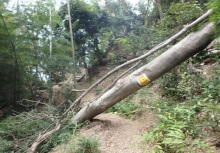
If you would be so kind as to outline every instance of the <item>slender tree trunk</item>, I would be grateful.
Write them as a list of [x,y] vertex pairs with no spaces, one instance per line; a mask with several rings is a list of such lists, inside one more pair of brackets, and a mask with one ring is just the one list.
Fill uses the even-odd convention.
[[99,114],[103,112],[118,102],[130,95],[149,83],[155,80],[170,70],[183,62],[187,59],[205,48],[211,41],[213,33],[214,25],[210,23],[205,25],[202,29],[194,33],[192,33],[185,38],[167,51],[162,54],[147,64],[143,66],[125,78],[118,81],[114,87],[109,90],[99,98],[95,101],[89,104],[82,109],[74,116],[73,120],[76,121],[81,122],[92,119]]
[[35,91],[33,89],[32,82],[33,84],[32,75],[32,67],[29,68],[29,73],[31,77],[29,79],[27,75],[25,75],[27,83],[28,83],[29,91],[30,89],[31,97],[33,97],[35,101],[36,98],[35,93]]
[[[17,98],[15,99],[19,100],[20,98],[20,93],[21,95],[20,91],[21,93],[20,86],[20,74],[18,62],[17,63],[17,79],[16,77],[17,81]],[[17,59],[18,57],[17,58],[18,54],[18,41],[19,29],[17,26],[16,30],[16,34],[15,47],[15,52]],[[17,0],[17,14],[18,16],[20,11],[19,4],[19,0]],[[15,104],[15,111],[17,108],[17,101]]]
[[156,0],[156,1],[158,8],[161,21],[163,18],[163,14],[162,9],[161,0]]
[[[38,50],[38,42],[33,42],[34,54],[36,62],[35,69],[36,69],[35,76],[37,80],[39,77],[39,71],[38,66],[39,68],[39,63]],[[38,34],[35,35],[37,35],[36,38],[38,38]]]
[[[49,104],[52,105],[53,103],[52,99],[53,101],[53,93],[52,86],[53,88],[52,76],[52,72],[50,71],[52,71],[50,68],[49,73]],[[49,57],[51,61],[52,57],[52,6],[50,6],[50,33],[49,38],[50,44],[49,45],[50,49],[49,47],[50,53],[50,57]]]
[[71,42],[72,52],[72,56],[74,64],[73,69],[74,69],[73,74],[74,89],[76,89],[76,65],[75,54],[74,43],[73,39],[72,24],[71,20],[70,7],[69,0],[67,0],[67,5],[69,20],[69,24],[70,32]]

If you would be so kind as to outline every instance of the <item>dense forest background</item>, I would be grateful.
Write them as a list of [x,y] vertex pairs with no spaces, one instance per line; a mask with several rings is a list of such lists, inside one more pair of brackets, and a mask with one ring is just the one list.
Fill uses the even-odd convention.
[[[57,102],[53,92],[53,86],[63,82],[72,74],[81,75],[83,69],[87,69],[90,79],[98,72],[96,68],[101,66],[112,67],[116,66],[141,55],[179,31],[187,24],[195,20],[209,9],[214,9],[211,17],[191,30],[191,32],[196,30],[209,20],[216,23],[215,39],[219,37],[220,31],[219,25],[220,17],[220,0],[140,0],[135,7],[125,0],[106,0],[102,2],[95,0],[88,1],[80,0],[70,0],[70,10],[74,43],[75,57],[73,58],[72,53],[69,20],[67,5],[65,0],[58,9],[55,0],[37,0],[27,5],[18,1],[17,5],[11,6],[11,0],[0,0],[0,116],[2,120],[0,124],[0,152],[25,152],[37,136],[36,133],[53,123],[57,116],[73,102],[77,95],[71,92],[74,86],[78,86],[76,82],[65,88],[62,101],[67,102],[57,109],[61,102]],[[153,149],[159,152],[184,152],[191,140],[200,148],[210,148],[205,142],[199,139],[199,129],[196,125],[203,123],[219,136],[220,112],[219,97],[220,93],[219,62],[219,54],[210,55],[209,49],[195,56],[182,65],[163,77],[157,82],[160,86],[162,97],[165,98],[150,105],[149,108],[160,109],[158,113],[161,120],[153,131],[145,136],[147,140],[156,143]],[[71,130],[80,128],[74,124],[68,122],[62,130],[66,132],[59,132],[41,145],[38,151],[45,152],[68,139],[62,133],[70,133]],[[209,77],[205,77],[196,72],[198,66],[207,59],[214,64]],[[139,107],[132,104],[126,106],[123,102],[120,106],[116,105],[111,111],[131,111]],[[24,130],[10,124],[22,122],[33,116],[35,121],[25,123]],[[47,120],[45,115],[36,117],[39,112],[47,114],[55,114],[52,119]],[[211,46],[211,50],[219,50],[219,40]],[[143,61],[143,65],[160,54],[158,53]],[[159,52],[161,53],[177,42],[175,42]],[[191,63],[191,69],[186,69]],[[215,146],[220,144],[219,139]],[[95,88],[98,93],[100,88]],[[124,114],[134,115],[128,112]],[[45,104],[49,108],[43,107]]]

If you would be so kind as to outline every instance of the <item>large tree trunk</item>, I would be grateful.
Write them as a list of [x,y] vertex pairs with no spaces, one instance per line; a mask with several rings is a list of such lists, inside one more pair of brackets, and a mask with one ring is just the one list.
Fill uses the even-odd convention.
[[190,57],[202,50],[211,42],[212,37],[214,25],[211,23],[205,25],[202,29],[194,33],[190,34],[181,41],[167,51],[162,54],[147,64],[143,66],[125,78],[118,81],[115,86],[108,91],[95,101],[86,106],[82,109],[74,116],[73,120],[75,121],[82,122],[86,120],[90,120],[99,114],[103,112],[121,100],[125,98],[138,90],[149,83],[155,80]]

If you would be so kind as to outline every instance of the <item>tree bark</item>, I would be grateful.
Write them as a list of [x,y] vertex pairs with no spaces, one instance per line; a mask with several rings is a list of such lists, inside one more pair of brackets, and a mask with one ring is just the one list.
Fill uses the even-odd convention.
[[[50,27],[49,42],[49,48],[50,52],[49,56],[50,54],[49,58],[51,61],[52,57],[52,6],[50,6],[49,12],[51,13],[49,13]],[[49,85],[48,84],[49,88],[49,104],[52,105],[53,105],[53,91],[52,87],[53,88],[52,73],[51,69],[49,69],[49,83],[48,81]]]
[[162,9],[161,0],[156,0],[156,2],[158,7],[160,18],[161,21],[163,18],[163,14]]
[[71,40],[72,54],[72,58],[74,63],[73,66],[73,76],[74,88],[76,88],[76,66],[75,53],[74,42],[73,38],[72,23],[71,18],[72,20],[71,16],[70,5],[69,0],[67,0],[67,6],[69,21],[70,35]]
[[93,118],[99,114],[103,112],[118,102],[135,92],[149,83],[155,80],[170,70],[183,62],[190,57],[201,51],[211,42],[213,33],[214,26],[213,23],[208,23],[202,28],[198,31],[190,34],[181,41],[165,52],[147,64],[143,66],[126,77],[126,78],[118,80],[115,86],[114,86],[99,98],[95,101],[89,104],[83,108],[74,116],[73,120],[78,122],[82,122]]

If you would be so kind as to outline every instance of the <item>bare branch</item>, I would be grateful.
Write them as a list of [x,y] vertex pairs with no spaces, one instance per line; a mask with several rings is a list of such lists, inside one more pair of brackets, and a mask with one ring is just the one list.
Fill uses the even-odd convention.
[[82,90],[78,89],[72,89],[73,92],[84,92],[88,89],[80,89]]
[[20,104],[24,106],[26,105],[21,104],[26,101],[29,102],[34,103],[35,106],[39,104],[45,105],[49,107],[49,105],[45,103],[38,101],[36,101],[25,99],[21,100],[16,102],[18,103],[22,103]]
[[59,122],[54,129],[42,135],[40,133],[39,136],[32,145],[27,152],[27,153],[31,153],[35,152],[36,149],[38,145],[51,135],[55,132],[59,130],[61,126],[61,125]]

